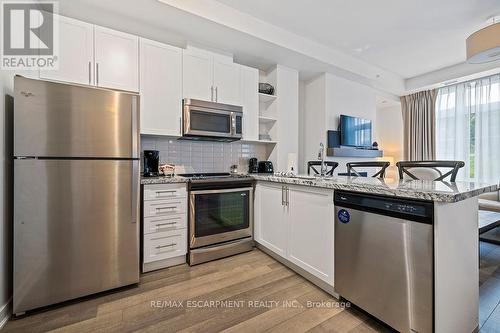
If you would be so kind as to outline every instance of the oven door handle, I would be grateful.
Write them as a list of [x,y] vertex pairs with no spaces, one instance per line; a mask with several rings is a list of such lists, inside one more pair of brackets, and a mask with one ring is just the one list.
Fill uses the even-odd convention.
[[190,195],[204,194],[208,194],[227,193],[237,192],[248,191],[252,191],[253,189],[253,187],[246,187],[242,188],[224,189],[204,190],[198,190],[190,191]]

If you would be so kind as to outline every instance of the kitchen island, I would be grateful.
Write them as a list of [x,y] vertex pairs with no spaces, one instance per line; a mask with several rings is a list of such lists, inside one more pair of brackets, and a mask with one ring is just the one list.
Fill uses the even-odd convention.
[[[306,176],[287,177],[264,174],[252,174],[255,181],[254,240],[258,248],[270,255],[334,296],[339,297],[335,282],[338,259],[348,253],[355,253],[349,260],[354,260],[352,280],[368,279],[367,281],[380,279],[382,285],[367,293],[389,305],[394,294],[403,293],[404,299],[397,306],[411,314],[407,319],[410,328],[418,314],[421,318],[424,309],[419,308],[423,295],[431,293],[426,299],[430,305],[432,315],[424,315],[433,329],[414,329],[419,332],[473,332],[478,326],[479,281],[478,238],[478,195],[499,189],[497,184],[484,184],[469,182],[439,182],[416,180],[403,181],[388,179],[353,177],[336,177],[322,178]],[[431,207],[432,222],[428,224],[427,233],[423,234],[421,229],[413,229],[416,224],[411,222],[397,229],[385,230],[383,223],[394,218],[382,216],[378,221],[380,228],[372,229],[362,237],[339,241],[337,232],[338,214],[342,207],[335,206],[334,197],[341,193],[351,193],[385,200],[389,202],[399,201]],[[375,253],[371,261],[360,260],[360,253],[366,250],[366,244],[373,243],[383,233],[394,233],[393,240],[373,247]],[[190,178],[177,176],[170,178],[166,177],[144,178],[140,181],[144,185],[186,183]],[[425,242],[429,247],[416,251],[428,259],[426,267],[415,265],[413,258],[415,243]],[[391,267],[393,261],[400,275],[394,280],[381,274],[382,267]],[[385,319],[374,311],[369,312],[380,319]],[[393,284],[399,288],[390,289]]]
[[[406,326],[415,331],[454,332],[473,332],[478,326],[479,283],[478,236],[478,195],[499,189],[496,184],[482,184],[470,182],[439,182],[415,180],[403,181],[387,179],[352,177],[317,178],[308,176],[288,177],[258,174],[253,176],[256,181],[254,238],[258,247],[328,292],[338,296],[335,286],[337,265],[336,261],[349,251],[350,258],[359,264],[351,271],[353,280],[364,280],[358,275],[365,275],[380,281],[380,287],[370,293],[383,308],[393,301],[391,297],[400,292],[408,302],[401,302],[402,313],[408,315]],[[430,209],[431,221],[426,232],[413,228],[422,224],[378,215],[377,223],[380,229],[372,229],[373,234],[362,233],[346,242],[339,241],[335,232],[343,223],[338,222],[341,209],[334,204],[335,193],[348,193],[386,200],[388,206],[397,201],[410,203],[402,209],[424,205]],[[427,312],[421,307],[425,292],[430,293],[427,304],[432,309],[423,330],[415,318]],[[385,251],[372,255],[372,261],[362,260],[361,255],[369,244],[376,252],[385,246]],[[395,241],[373,246],[383,232],[392,233]],[[390,271],[392,262],[401,279],[392,280],[397,274],[387,277],[379,271],[385,266]],[[403,221],[398,229],[384,229],[390,221]],[[427,265],[415,265],[415,255],[428,258]],[[371,217],[357,227],[362,230],[370,225]],[[418,243],[429,243],[428,250],[423,246],[417,250],[412,247]],[[375,310],[369,312],[395,326],[392,321],[383,319]],[[390,289],[391,284],[395,285],[393,292],[380,292],[385,287]],[[361,263],[371,266],[371,270],[360,267]],[[429,283],[421,283],[425,280],[424,273],[429,277]],[[350,227],[356,227],[351,220]]]

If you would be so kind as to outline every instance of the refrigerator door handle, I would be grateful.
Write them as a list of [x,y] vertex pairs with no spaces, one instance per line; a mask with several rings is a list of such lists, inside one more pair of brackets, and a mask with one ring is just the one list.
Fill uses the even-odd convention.
[[133,158],[137,158],[139,157],[138,150],[138,135],[139,137],[138,129],[137,108],[137,96],[132,96],[132,103],[131,114],[132,120],[131,118],[132,130],[132,156]]
[[132,162],[132,184],[131,189],[132,193],[131,194],[132,200],[131,219],[132,217],[131,223],[135,223],[137,222],[138,194],[138,188],[139,178],[138,167],[139,161],[135,160],[133,161]]

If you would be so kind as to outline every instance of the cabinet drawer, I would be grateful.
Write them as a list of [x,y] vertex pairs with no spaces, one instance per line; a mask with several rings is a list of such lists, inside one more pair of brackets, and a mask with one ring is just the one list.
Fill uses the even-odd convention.
[[164,199],[172,198],[176,198],[187,197],[186,185],[184,183],[180,184],[172,184],[164,185],[166,184],[146,185],[144,187],[144,201]]
[[187,200],[186,198],[180,198],[176,199],[159,200],[149,201],[144,201],[144,217],[150,217],[167,216],[171,215],[184,213],[186,212]]
[[187,217],[185,213],[183,214],[173,215],[161,217],[150,217],[144,218],[144,234],[156,233],[184,228],[187,228]]
[[143,262],[146,263],[180,256],[187,254],[187,229],[176,230],[144,235],[144,258]]

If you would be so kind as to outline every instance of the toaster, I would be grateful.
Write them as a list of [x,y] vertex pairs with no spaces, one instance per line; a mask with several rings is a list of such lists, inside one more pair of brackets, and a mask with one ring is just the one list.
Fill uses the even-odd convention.
[[258,172],[261,173],[274,173],[273,165],[271,161],[259,161],[258,164]]

